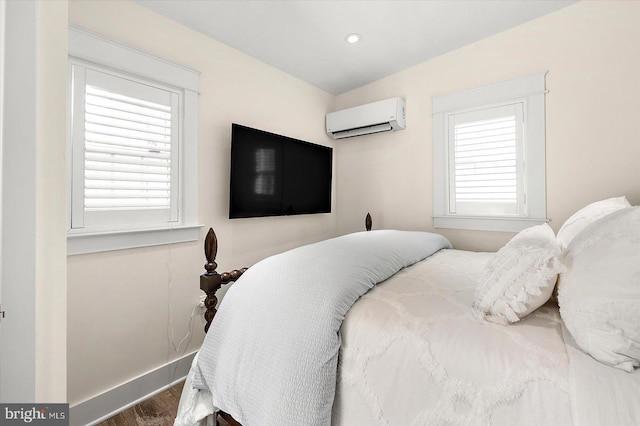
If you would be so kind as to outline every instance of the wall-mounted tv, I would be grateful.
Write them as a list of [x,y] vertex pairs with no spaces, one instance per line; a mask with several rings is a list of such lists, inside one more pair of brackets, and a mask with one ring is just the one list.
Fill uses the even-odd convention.
[[229,219],[240,218],[325,213],[331,212],[332,165],[333,148],[328,147],[232,123]]

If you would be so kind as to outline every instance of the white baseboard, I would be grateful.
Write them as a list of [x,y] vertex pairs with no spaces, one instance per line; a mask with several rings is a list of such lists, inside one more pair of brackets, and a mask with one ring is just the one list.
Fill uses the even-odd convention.
[[70,426],[91,426],[101,422],[171,387],[185,379],[191,366],[195,352],[182,358],[92,398],[69,408]]

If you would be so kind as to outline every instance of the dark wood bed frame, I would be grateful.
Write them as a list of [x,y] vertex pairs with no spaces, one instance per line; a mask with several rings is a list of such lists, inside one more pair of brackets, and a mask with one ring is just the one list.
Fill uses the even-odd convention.
[[[200,276],[200,289],[205,293],[206,297],[204,301],[204,305],[206,309],[204,316],[206,323],[204,329],[206,334],[217,312],[218,299],[216,293],[222,286],[238,280],[248,268],[246,267],[228,272],[218,273],[216,269],[218,265],[215,261],[218,249],[218,243],[216,235],[212,227],[210,228],[205,238],[204,245],[204,250],[206,261],[204,267],[206,272]],[[227,422],[230,426],[243,426],[225,412],[219,411],[218,415]],[[369,232],[372,228],[372,220],[371,216],[368,212],[365,218],[365,230]],[[217,425],[217,417],[215,423]]]
[[200,276],[200,289],[205,293],[206,297],[204,301],[204,305],[206,309],[204,316],[206,323],[204,329],[207,332],[216,313],[218,300],[216,293],[224,284],[228,284],[237,280],[248,268],[220,273],[216,272],[217,264],[215,261],[217,255],[218,245],[216,234],[211,227],[205,237],[204,248],[206,262],[204,266],[206,272]]

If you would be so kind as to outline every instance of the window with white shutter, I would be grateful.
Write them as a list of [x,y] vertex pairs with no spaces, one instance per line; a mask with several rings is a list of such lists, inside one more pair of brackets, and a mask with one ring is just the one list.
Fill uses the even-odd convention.
[[167,224],[178,220],[178,185],[179,122],[178,118],[179,94],[162,88],[150,86],[136,81],[94,70],[75,63],[72,67],[76,105],[74,109],[73,132],[76,142],[73,151],[73,171],[75,176],[83,176],[82,183],[73,192],[72,228],[79,228],[101,226]]
[[71,28],[69,33],[70,145],[68,252],[73,254],[197,240],[200,228],[197,224],[197,91],[197,73],[85,32]]
[[435,227],[490,230],[516,231],[545,221],[544,130],[544,74],[468,91],[434,98],[434,223]]

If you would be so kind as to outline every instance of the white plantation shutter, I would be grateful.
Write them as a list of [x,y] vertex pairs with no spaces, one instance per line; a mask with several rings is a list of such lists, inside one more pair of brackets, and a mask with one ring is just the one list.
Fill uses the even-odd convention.
[[514,104],[449,115],[449,127],[450,153],[449,157],[450,185],[449,212],[454,214],[473,215],[517,215],[524,210],[522,144],[523,135],[522,130],[523,110],[522,103]]
[[76,199],[73,205],[72,227],[84,227],[137,224],[169,223],[177,220],[178,135],[179,131],[178,107],[179,95],[171,91],[77,65],[74,69],[74,89],[81,91],[82,96],[74,96],[75,105],[74,112],[84,120],[74,119],[74,137],[82,139],[84,143],[74,145],[74,174],[83,177],[81,185],[77,179],[73,194]]

